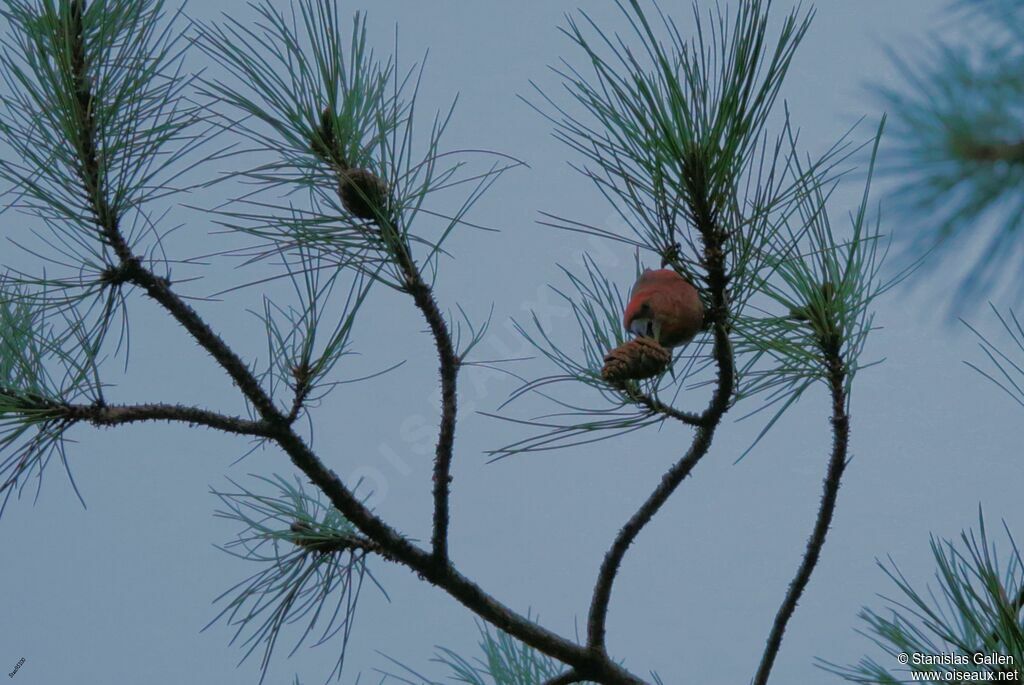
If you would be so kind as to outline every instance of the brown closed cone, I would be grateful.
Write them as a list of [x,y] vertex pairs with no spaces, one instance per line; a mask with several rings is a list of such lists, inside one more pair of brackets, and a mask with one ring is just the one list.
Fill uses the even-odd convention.
[[340,193],[343,205],[347,210],[355,216],[362,219],[377,219],[379,214],[383,212],[387,204],[388,188],[387,184],[370,170],[359,168],[353,168],[341,172]]
[[639,337],[621,345],[608,353],[605,357],[605,362],[602,372],[602,378],[611,383],[620,383],[630,380],[638,380],[653,377],[663,372],[671,360],[670,352],[652,339],[647,337]]

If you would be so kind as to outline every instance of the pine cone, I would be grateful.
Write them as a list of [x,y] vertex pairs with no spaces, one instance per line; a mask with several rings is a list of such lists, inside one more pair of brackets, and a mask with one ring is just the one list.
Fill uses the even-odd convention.
[[368,220],[375,219],[385,209],[389,190],[387,184],[372,172],[366,169],[354,168],[341,172],[340,193],[343,205],[350,213],[359,218]]
[[[826,311],[831,311],[835,297],[835,285],[830,282],[826,282],[820,285],[820,290]],[[790,310],[789,318],[796,321],[807,322],[812,319],[812,305],[808,304],[807,306],[798,307]]]
[[310,141],[312,152],[329,163],[335,161],[338,156],[338,144],[335,133],[334,114],[331,108],[327,107],[321,113],[319,129],[315,132]]
[[671,353],[651,338],[638,337],[609,352],[605,357],[602,377],[610,383],[620,384],[628,380],[636,380],[653,377],[663,372],[671,360]]

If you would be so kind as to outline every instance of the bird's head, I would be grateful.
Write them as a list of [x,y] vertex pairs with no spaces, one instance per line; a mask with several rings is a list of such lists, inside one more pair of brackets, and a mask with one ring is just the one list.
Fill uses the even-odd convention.
[[645,270],[632,288],[623,319],[624,328],[636,336],[650,338],[667,349],[688,343],[699,331],[703,323],[703,307],[697,290],[679,274],[669,269]]
[[633,335],[655,338],[655,322],[650,305],[647,301],[634,299],[629,304],[624,314],[625,326]]

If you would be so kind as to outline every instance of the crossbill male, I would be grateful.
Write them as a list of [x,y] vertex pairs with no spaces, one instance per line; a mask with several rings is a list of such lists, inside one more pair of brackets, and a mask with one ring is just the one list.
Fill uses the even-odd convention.
[[653,339],[664,348],[673,348],[690,342],[704,326],[704,308],[696,288],[674,270],[669,269],[647,270],[642,273],[632,289],[624,314],[624,327],[635,335]]

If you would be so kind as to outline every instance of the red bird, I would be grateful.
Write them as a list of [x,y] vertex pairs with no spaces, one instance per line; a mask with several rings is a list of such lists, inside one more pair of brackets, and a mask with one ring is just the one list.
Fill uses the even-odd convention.
[[667,349],[689,343],[703,327],[703,306],[696,288],[672,269],[650,270],[646,269],[632,288],[624,316],[624,327],[635,335],[651,338]]

